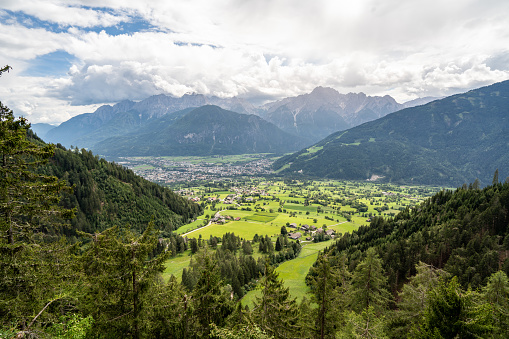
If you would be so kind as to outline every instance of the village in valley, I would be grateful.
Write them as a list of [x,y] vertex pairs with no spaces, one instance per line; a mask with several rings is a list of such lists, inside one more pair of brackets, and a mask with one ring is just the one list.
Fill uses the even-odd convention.
[[204,186],[189,187],[184,185],[173,184],[175,192],[203,206],[205,214],[192,223],[179,229],[179,233],[186,233],[194,229],[192,236],[209,235],[210,227],[204,228],[202,233],[199,229],[213,224],[221,225],[223,230],[242,234],[245,229],[259,229],[261,234],[276,236],[283,233],[293,240],[308,241],[325,241],[369,223],[374,216],[392,217],[405,208],[414,206],[439,189],[430,187],[413,187],[367,182],[327,181],[269,180],[265,178],[243,178],[209,182]]
[[253,155],[230,156],[190,157],[125,157],[114,159],[116,162],[132,170],[137,174],[148,180],[164,185],[179,182],[201,181],[214,180],[222,180],[242,176],[260,176],[272,174],[271,166],[274,159],[264,154],[255,154]]

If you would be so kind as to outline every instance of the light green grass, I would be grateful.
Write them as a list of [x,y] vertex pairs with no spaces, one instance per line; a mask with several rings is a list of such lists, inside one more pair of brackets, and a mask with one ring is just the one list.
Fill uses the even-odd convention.
[[264,223],[270,222],[274,220],[278,215],[277,213],[271,213],[257,212],[252,215],[245,217],[245,219],[253,221],[256,221]]
[[200,234],[204,239],[208,239],[211,235],[220,237],[227,233],[234,233],[241,238],[251,240],[255,234],[262,235],[267,235],[271,236],[280,233],[280,227],[268,225],[263,223],[254,222],[238,221],[234,221],[223,225],[219,225],[215,224],[196,231],[188,235],[190,237],[198,238]]
[[175,231],[176,234],[183,234],[193,230],[199,227],[203,226],[203,224],[204,218],[202,217],[193,222],[182,226]]
[[171,275],[173,275],[180,281],[181,281],[183,269],[189,266],[191,260],[190,251],[189,249],[182,254],[177,255],[176,257],[172,258],[165,262],[165,269],[162,275],[164,281],[168,281]]
[[306,206],[298,204],[289,203],[285,203],[284,208],[288,210],[293,210],[306,212],[308,211],[311,213],[316,213],[317,209],[317,207],[315,206]]
[[[318,256],[318,252],[333,244],[332,240],[327,242],[315,243],[306,243],[303,247],[299,256],[295,259],[283,263],[275,269],[279,275],[279,279],[284,281],[284,285],[289,288],[291,297],[296,297],[299,302],[309,292],[309,288],[305,283],[305,278],[310,268],[316,260]],[[256,296],[261,297],[261,290],[257,289],[248,292],[242,299],[242,304],[247,305],[252,309]]]

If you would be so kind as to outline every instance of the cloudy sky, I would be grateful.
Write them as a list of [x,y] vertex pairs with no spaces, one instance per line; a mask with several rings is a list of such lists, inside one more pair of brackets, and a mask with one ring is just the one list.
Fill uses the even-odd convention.
[[0,78],[0,101],[33,122],[59,123],[81,113],[92,112],[100,105],[114,103],[125,99],[138,100],[160,93],[178,96],[192,92],[223,97],[240,96],[257,104],[270,100],[307,93],[317,86],[329,86],[343,93],[362,91],[369,95],[391,95],[400,103],[419,97],[448,95],[509,79],[509,0],[189,0],[0,0],[0,67],[9,64],[14,69]]

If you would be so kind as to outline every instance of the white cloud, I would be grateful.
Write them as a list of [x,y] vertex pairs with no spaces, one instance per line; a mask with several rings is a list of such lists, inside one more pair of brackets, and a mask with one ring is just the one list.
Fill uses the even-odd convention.
[[[41,28],[27,28],[18,22],[0,24],[0,59],[12,64],[18,72],[2,78],[1,83],[12,87],[8,90],[0,90],[1,97],[25,98],[24,103],[16,104],[17,109],[42,120],[52,120],[79,113],[80,105],[93,105],[125,99],[142,99],[150,95],[162,93],[180,95],[191,92],[222,96],[238,95],[258,101],[296,95],[311,91],[316,86],[331,86],[344,93],[362,91],[371,95],[391,95],[401,102],[420,96],[447,95],[509,78],[509,35],[505,14],[509,12],[509,2],[502,0],[419,0],[411,1],[389,0],[318,0],[313,2],[301,0],[199,0],[181,1],[97,0],[77,1],[3,0],[0,5],[4,9],[24,12],[42,20],[70,26],[65,33],[53,33]],[[62,49],[78,58],[66,77],[47,79],[26,78],[19,75],[33,58]],[[88,26],[106,27],[128,21],[135,17],[142,17],[158,29],[153,31],[134,32],[113,36],[107,34],[85,31]],[[87,112],[91,106],[84,106],[81,112]],[[109,8],[108,13],[94,8]]]
[[79,7],[80,6],[88,6],[86,1],[72,3],[72,1],[52,0],[47,0],[43,1],[37,0],[4,0],[1,5],[5,9],[13,11],[21,11],[27,14],[35,17],[41,20],[66,26],[92,27],[99,26],[105,27],[112,26],[129,19],[124,13],[115,13],[118,15],[113,15],[109,13],[96,10]]

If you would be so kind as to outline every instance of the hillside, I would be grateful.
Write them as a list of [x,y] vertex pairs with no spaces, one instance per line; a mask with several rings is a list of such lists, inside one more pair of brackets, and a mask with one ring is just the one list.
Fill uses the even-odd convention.
[[458,278],[462,286],[475,288],[485,285],[489,276],[501,269],[509,274],[509,193],[509,183],[499,183],[480,190],[465,186],[454,191],[441,191],[412,210],[408,208],[392,218],[375,217],[368,226],[362,226],[357,230],[340,238],[329,250],[331,254],[338,255],[342,253],[347,254],[351,267],[355,266],[361,256],[368,248],[373,247],[382,259],[384,268],[387,273],[392,292],[399,290],[407,278],[415,274],[415,265],[420,261],[445,270]]
[[300,138],[281,131],[277,127],[255,115],[240,114],[222,109],[217,106],[208,105],[190,111],[181,118],[175,121],[168,121],[167,116],[164,116],[138,132],[124,136],[111,138],[98,143],[94,148],[95,152],[108,156],[134,156],[203,155],[219,155],[257,153],[282,153],[296,150],[304,146],[307,142]]
[[460,185],[466,182],[472,182],[478,177],[483,185],[490,184],[494,171],[499,168],[505,176],[509,163],[509,81],[506,81],[432,102],[425,105],[406,109],[390,114],[378,120],[366,123],[346,131],[333,134],[313,146],[279,160],[274,166],[283,173],[292,173],[300,171],[305,175],[327,178],[334,178],[364,180],[374,177],[381,177],[387,181],[421,184]]
[[69,236],[75,236],[77,231],[84,231],[90,233],[98,232],[115,225],[128,227],[141,232],[153,219],[155,227],[167,235],[172,231],[191,220],[201,213],[201,207],[178,195],[168,189],[148,181],[136,175],[131,171],[117,164],[108,162],[93,155],[91,151],[73,149],[69,151],[62,147],[57,147],[55,155],[50,162],[39,170],[47,175],[53,175],[61,179],[65,179],[70,185],[74,185],[74,193],[63,196],[61,203],[64,208],[76,208],[76,217],[70,220],[70,225],[62,231]]

